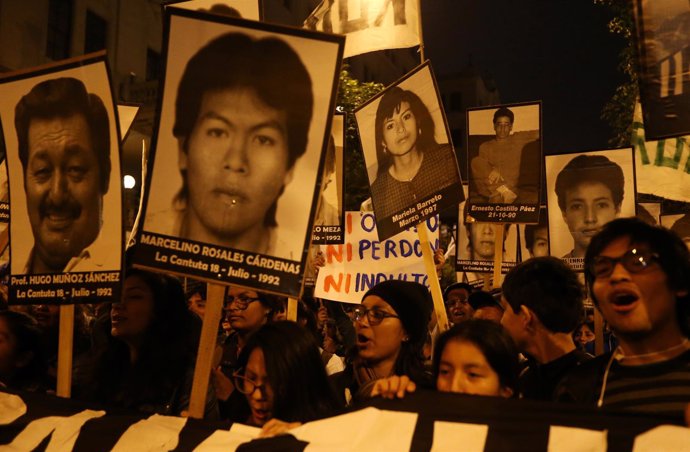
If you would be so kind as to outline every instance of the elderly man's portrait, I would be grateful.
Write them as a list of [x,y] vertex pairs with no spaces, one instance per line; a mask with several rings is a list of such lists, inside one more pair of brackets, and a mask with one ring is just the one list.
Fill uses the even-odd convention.
[[101,62],[42,76],[17,80],[1,85],[0,90],[6,105],[2,109],[3,127],[7,143],[11,193],[11,232],[12,274],[34,274],[91,271],[119,270],[122,247],[119,152],[112,99],[105,64]]
[[[462,197],[461,184],[455,152],[449,140],[448,131],[430,67],[426,64],[409,74],[404,80],[388,89],[355,112],[363,148],[371,190],[372,199],[380,239],[387,238],[461,201]],[[418,221],[405,221],[416,216]]]
[[635,216],[635,196],[633,158],[632,150],[628,148],[584,153],[546,156],[546,172],[548,191],[549,230],[551,255],[567,259],[583,259],[591,239],[604,225],[615,218]]
[[154,153],[154,162],[143,230],[216,246],[295,260],[302,258],[312,204],[316,196],[315,187],[330,105],[324,89],[330,94],[334,78],[337,45],[323,42],[324,61],[319,65],[306,55],[319,49],[319,44],[304,38],[257,30],[239,25],[203,21],[204,14],[177,12],[171,16],[169,48],[177,50],[168,55],[163,102]]
[[[539,199],[541,175],[540,104],[514,105],[468,110],[468,157],[470,165],[469,190],[471,204],[538,204]],[[488,219],[487,214],[473,212],[479,219]],[[535,222],[539,214],[537,207],[530,219]]]

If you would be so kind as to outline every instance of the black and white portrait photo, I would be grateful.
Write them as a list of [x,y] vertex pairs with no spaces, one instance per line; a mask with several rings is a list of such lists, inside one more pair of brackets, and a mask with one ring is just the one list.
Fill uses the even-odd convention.
[[549,256],[549,243],[547,213],[546,207],[542,206],[540,209],[539,222],[536,224],[524,224],[518,225],[520,242],[521,261],[536,257]]
[[482,280],[482,273],[493,273],[494,266],[497,234],[496,228],[503,228],[502,261],[502,273],[505,273],[517,263],[517,230],[516,225],[495,223],[478,221],[468,215],[468,209],[465,201],[459,205],[458,216],[458,224],[456,241],[457,245],[456,254],[456,270],[465,272],[468,282]]
[[653,140],[690,134],[690,78],[687,73],[690,69],[690,0],[634,0],[637,37],[640,74],[640,89],[646,139]]
[[[120,272],[122,251],[121,186],[117,119],[104,56],[40,72],[22,74],[0,81],[0,95],[3,100],[0,113],[7,148],[10,194],[11,275],[26,275],[87,272]],[[86,290],[87,298],[96,293]]]
[[592,237],[607,223],[615,218],[635,216],[635,202],[634,165],[632,148],[625,148],[578,153],[547,156],[545,162],[548,192],[547,196],[551,255],[565,259],[575,270],[581,270],[585,251]]
[[[238,270],[238,265],[249,264],[247,253],[292,261],[292,270],[296,270],[304,258],[316,206],[321,153],[329,139],[325,132],[331,122],[342,38],[324,35],[202,13],[167,8],[169,38],[161,113],[155,137],[150,187],[145,207],[143,232],[180,239],[191,244],[181,250],[189,252],[185,259],[197,259],[198,244],[213,246],[217,250],[206,257],[233,256],[229,263],[219,260],[217,268],[181,260],[180,255],[160,255],[171,248],[149,236],[142,238],[138,243],[155,246],[142,252],[141,265],[159,265],[171,271],[195,273],[199,278],[238,278],[248,285],[259,275]],[[288,283],[276,278],[269,289],[279,291]],[[284,266],[270,264],[270,270]],[[150,254],[156,246],[160,253]],[[235,250],[234,254],[218,250]]]
[[427,62],[410,73],[402,80],[382,92],[355,112],[370,183],[372,199],[380,240],[385,239],[413,226],[449,207],[454,207],[464,199],[455,152],[449,138],[447,125],[430,65]]
[[[541,124],[541,103],[531,103],[476,109],[469,109],[467,114],[469,178],[469,213],[478,220],[495,222],[534,223],[538,222],[542,167]],[[506,208],[507,203],[512,207]]]
[[320,199],[314,223],[312,238],[312,244],[338,244],[344,242],[343,225],[344,220],[343,197],[343,189],[344,173],[343,164],[344,160],[345,126],[345,114],[335,114],[333,120],[330,138],[326,149],[322,174]]

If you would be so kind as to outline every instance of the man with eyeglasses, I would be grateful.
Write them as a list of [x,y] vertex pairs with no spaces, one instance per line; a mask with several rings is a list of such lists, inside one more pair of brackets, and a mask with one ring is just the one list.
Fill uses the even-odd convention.
[[448,319],[454,325],[470,319],[473,317],[474,311],[469,302],[470,295],[473,291],[472,285],[460,282],[449,285],[445,290],[443,294],[444,303],[446,308]]
[[618,339],[619,345],[616,350],[582,365],[565,378],[557,391],[558,400],[593,404],[609,409],[634,411],[654,415],[665,415],[681,420],[690,400],[690,348],[688,315],[690,311],[690,254],[681,239],[669,230],[647,224],[635,218],[627,218],[611,221],[592,240],[585,256],[585,275],[593,301]]

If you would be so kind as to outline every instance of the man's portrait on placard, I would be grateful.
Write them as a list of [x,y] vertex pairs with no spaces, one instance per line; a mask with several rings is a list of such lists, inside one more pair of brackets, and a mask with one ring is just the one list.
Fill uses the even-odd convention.
[[546,170],[550,247],[551,255],[565,259],[572,259],[573,268],[581,269],[573,262],[580,262],[592,237],[607,223],[615,218],[635,216],[634,164],[632,150],[627,148],[548,156],[545,160]]
[[520,237],[521,262],[522,261],[535,257],[549,256],[549,244],[547,212],[546,207],[542,206],[540,209],[539,220],[538,224],[522,224],[518,225]]
[[[468,110],[468,152],[469,170],[469,191],[471,204],[538,204],[541,181],[541,167],[542,155],[540,133],[540,103],[524,105],[510,105],[480,109]],[[535,211],[534,222],[538,215]]]
[[120,270],[122,245],[121,199],[119,149],[115,115],[105,63],[103,61],[56,72],[16,79],[0,85],[0,94],[4,101],[0,110],[7,147],[10,188],[12,274],[28,274]]
[[343,194],[343,181],[344,177],[342,164],[343,160],[344,140],[344,115],[334,115],[331,129],[331,133],[326,150],[325,161],[322,173],[321,197],[314,224],[314,226],[337,226],[342,224],[343,214],[342,202]]
[[256,20],[261,20],[260,13],[260,0],[174,0],[167,3],[166,6],[171,6],[179,8],[202,11],[225,16]]
[[330,113],[330,97],[338,48],[337,44],[252,28],[252,23],[240,21],[227,23],[205,22],[203,14],[172,15],[168,57],[162,106],[143,230],[207,244],[294,260],[301,260],[309,225],[325,130]]
[[467,273],[468,280],[472,281],[481,279],[480,273],[492,273],[495,256],[496,242],[496,227],[503,227],[502,262],[502,268],[506,270],[510,267],[514,266],[517,260],[517,228],[511,224],[500,224],[477,221],[467,214],[466,202],[459,204],[458,217],[456,260],[456,269]]
[[690,63],[690,0],[635,0],[636,25],[640,73],[640,88],[646,138],[652,140],[690,134],[690,79],[687,74]]
[[[436,87],[428,64],[415,70],[399,83],[387,89],[367,104],[355,112],[364,154],[371,191],[373,205],[381,238],[387,238],[420,222],[419,221],[405,222],[419,213],[418,220],[432,216],[445,208],[456,205],[463,199],[460,179],[455,152],[449,140],[448,130]],[[425,203],[437,193],[441,196],[429,204]],[[405,210],[412,207],[416,210],[408,215]],[[436,205],[428,212],[423,208]],[[419,208],[418,203],[422,203],[423,207]]]

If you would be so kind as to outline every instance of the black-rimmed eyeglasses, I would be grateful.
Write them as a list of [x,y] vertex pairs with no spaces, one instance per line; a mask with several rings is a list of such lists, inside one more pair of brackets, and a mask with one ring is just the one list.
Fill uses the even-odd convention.
[[253,394],[255,390],[259,389],[262,395],[266,396],[266,383],[258,384],[252,380],[245,376],[240,372],[234,372],[233,375],[233,382],[237,390],[241,393],[247,395]]
[[243,311],[247,309],[248,305],[253,302],[261,300],[257,297],[250,297],[246,295],[242,295],[236,296],[228,295],[226,299],[228,306],[232,306],[239,310]]
[[356,321],[360,321],[366,316],[370,326],[374,326],[380,324],[384,319],[389,318],[399,318],[399,316],[392,314],[376,308],[367,309],[366,307],[362,306],[358,306],[353,309],[353,319]]
[[605,256],[596,256],[588,268],[595,278],[605,278],[611,275],[616,265],[620,262],[627,271],[632,274],[641,272],[658,262],[659,255],[653,252],[647,250],[635,248],[629,250],[624,254],[617,258]]

